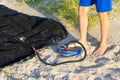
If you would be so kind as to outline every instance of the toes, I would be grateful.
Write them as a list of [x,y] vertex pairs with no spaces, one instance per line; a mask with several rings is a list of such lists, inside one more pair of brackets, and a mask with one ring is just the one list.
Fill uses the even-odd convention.
[[93,55],[96,57],[97,57],[101,56],[105,54],[106,49],[100,50],[102,49],[97,49],[99,50],[95,51]]
[[98,56],[99,56],[98,50],[97,52],[96,50],[93,54],[93,56],[97,57]]
[[102,56],[104,54],[99,52],[97,54],[96,52],[94,56],[97,57]]

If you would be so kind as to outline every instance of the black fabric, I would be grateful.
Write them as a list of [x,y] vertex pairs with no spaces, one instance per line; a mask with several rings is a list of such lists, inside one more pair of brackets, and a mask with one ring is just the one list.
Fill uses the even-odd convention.
[[27,15],[16,11],[8,8],[2,5],[0,5],[0,67],[3,66],[7,65],[20,60],[24,58],[33,54],[33,49],[32,51],[31,46],[33,46],[37,48],[38,49],[44,47],[45,45],[52,44],[65,38],[67,35],[68,34],[65,28],[62,24],[51,19],[45,18],[34,16]]
[[16,62],[29,56],[33,57],[34,55],[34,53],[31,47],[28,45],[20,43],[19,41],[13,38],[7,34],[1,31],[0,32],[0,67],[3,67],[12,63]]

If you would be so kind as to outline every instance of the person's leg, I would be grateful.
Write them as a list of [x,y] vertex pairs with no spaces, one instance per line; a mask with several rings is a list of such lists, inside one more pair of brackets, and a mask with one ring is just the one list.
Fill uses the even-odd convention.
[[[79,42],[81,42],[85,47],[87,43],[87,33],[88,19],[88,15],[87,17],[89,6],[93,5],[92,4],[91,0],[80,0],[79,5],[79,11],[78,9],[79,17],[80,31],[80,38]],[[79,44],[74,44],[73,45],[69,45],[69,47],[73,47],[75,45],[77,46],[78,45],[79,47]]]
[[107,48],[107,41],[109,28],[109,20],[107,12],[98,12],[98,15],[100,20],[101,32],[101,40],[100,44],[98,48],[95,52],[94,54],[96,57],[99,56],[103,55],[104,53]]
[[80,0],[79,7],[79,18],[80,32],[80,38],[79,42],[80,42],[84,45],[88,44],[87,43],[87,33],[88,21],[88,17],[87,13],[88,15],[88,10],[91,5],[94,4],[94,0]]
[[[86,48],[87,40],[87,33],[88,19],[88,15],[87,17],[88,9],[90,7],[80,6],[79,9],[78,13],[79,11],[79,18],[80,32],[80,38],[79,42],[82,43]],[[70,47],[79,46],[79,44],[77,43],[73,44],[75,43],[72,44],[68,46]]]
[[112,0],[96,0],[95,4],[97,9],[98,15],[100,20],[101,32],[101,40],[100,44],[98,48],[95,52],[94,55],[96,56],[100,56],[104,54],[107,48],[107,42],[109,27],[109,20],[107,12],[112,10]]
[[88,14],[87,16],[88,12],[88,7],[86,7],[80,6],[79,9],[79,16],[80,30],[80,42],[84,45],[86,45],[87,41],[87,33],[88,19]]

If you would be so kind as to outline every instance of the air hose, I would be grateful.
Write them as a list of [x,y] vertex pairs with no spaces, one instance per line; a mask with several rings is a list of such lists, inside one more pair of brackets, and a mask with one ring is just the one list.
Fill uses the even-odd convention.
[[[84,56],[80,59],[76,60],[66,61],[58,63],[49,63],[45,61],[41,58],[42,56],[42,54],[37,51],[38,50],[34,48],[36,47],[32,47],[35,53],[38,57],[40,61],[47,65],[54,66],[55,66],[67,63],[71,63],[78,62],[82,61],[86,58],[87,52],[85,48],[82,43],[81,43],[77,41],[72,41],[68,42],[66,45],[65,43],[66,48],[65,46],[61,51],[61,49],[57,49],[57,53],[67,58],[69,56],[70,57],[75,56],[79,56],[84,53]],[[75,49],[79,47],[75,47],[69,48],[68,45],[72,43],[76,43],[80,45],[81,47],[78,48],[80,49]],[[74,49],[73,50],[73,48],[74,48]]]

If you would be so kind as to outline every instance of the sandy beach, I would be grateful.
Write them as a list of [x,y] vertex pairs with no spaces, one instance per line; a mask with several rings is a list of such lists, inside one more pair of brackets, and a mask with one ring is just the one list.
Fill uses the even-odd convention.
[[[4,68],[0,71],[0,80],[120,80],[120,17],[116,17],[116,18],[110,20],[110,30],[108,40],[109,45],[111,48],[110,50],[105,53],[105,55],[96,58],[91,55],[92,53],[98,45],[98,44],[100,40],[100,30],[99,26],[95,28],[90,30],[88,33],[88,41],[89,48],[88,46],[87,51],[88,53],[86,58],[84,61],[73,63],[69,63],[56,66],[52,66],[46,65],[39,61],[37,57],[36,56],[26,61],[21,61],[10,66],[8,66]],[[33,15],[41,17],[45,17],[44,14],[41,13],[32,7],[24,3],[20,3],[15,1],[13,3],[12,1],[14,0],[0,0],[0,4],[2,4],[10,8],[18,11],[29,15]],[[62,42],[67,42],[70,40],[80,39],[79,38],[79,32],[77,29],[73,28],[67,28],[69,34],[67,38],[61,41]]]

